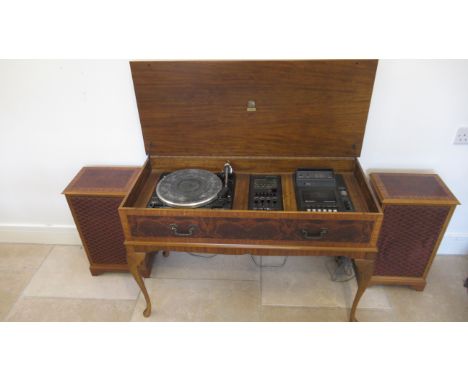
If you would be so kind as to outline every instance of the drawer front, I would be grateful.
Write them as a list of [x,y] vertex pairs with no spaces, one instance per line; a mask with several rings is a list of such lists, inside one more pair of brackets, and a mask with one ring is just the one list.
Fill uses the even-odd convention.
[[136,239],[158,239],[187,242],[198,242],[205,238],[207,242],[224,241],[257,242],[262,243],[295,242],[303,245],[309,243],[315,246],[329,246],[335,244],[355,244],[365,246],[371,242],[374,225],[374,220],[332,219],[313,218],[309,219],[281,218],[277,219],[259,218],[202,217],[154,216],[128,215],[128,224],[131,236]]

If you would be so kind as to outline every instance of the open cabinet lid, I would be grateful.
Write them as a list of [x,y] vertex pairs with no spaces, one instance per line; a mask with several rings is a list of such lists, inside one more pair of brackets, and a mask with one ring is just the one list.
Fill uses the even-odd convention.
[[359,157],[361,150],[377,65],[377,60],[306,60],[302,61],[139,61],[130,63],[146,152],[152,156],[161,156],[276,157]]

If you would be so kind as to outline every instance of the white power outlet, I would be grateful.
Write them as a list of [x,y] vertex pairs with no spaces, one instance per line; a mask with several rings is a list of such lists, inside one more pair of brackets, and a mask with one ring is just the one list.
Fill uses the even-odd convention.
[[462,127],[458,129],[455,139],[454,144],[468,144],[468,127]]

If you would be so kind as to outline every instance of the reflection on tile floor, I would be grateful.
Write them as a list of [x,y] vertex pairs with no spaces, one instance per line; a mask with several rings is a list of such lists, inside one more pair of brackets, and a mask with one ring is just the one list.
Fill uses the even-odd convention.
[[259,293],[259,287],[258,282],[248,281],[222,280],[197,280],[175,279],[148,279],[146,285],[150,296],[155,296],[152,300],[152,309],[153,313],[148,319],[143,317],[142,313],[145,308],[144,297],[140,295],[132,320],[139,321],[258,321]]
[[136,299],[138,295],[139,290],[131,275],[127,274],[111,273],[107,273],[97,277],[91,277],[89,270],[89,264],[83,249],[78,246],[55,246],[36,273],[29,284],[24,291],[24,296],[37,297],[85,298],[92,299]]
[[[357,288],[355,279],[345,282],[332,282],[325,262],[330,261],[330,257],[314,257],[299,256],[289,257],[283,268],[262,268],[262,305],[326,308],[350,308]],[[368,289],[362,298],[359,307],[361,308],[390,309],[390,305],[386,295],[384,287],[375,286]]]
[[182,252],[171,252],[170,257],[156,256],[151,276],[153,278],[192,279],[249,280],[260,280],[260,272],[253,262],[250,256],[236,255],[227,256],[225,255],[218,255],[190,254]]
[[[114,273],[94,277],[90,275],[87,259],[81,247],[14,244],[0,244],[0,320],[11,321],[312,321],[346,321],[356,286],[355,281],[340,283],[331,282],[325,263],[326,257],[290,257],[283,268],[266,267],[259,269],[249,256],[235,256],[197,257],[182,253],[173,253],[167,258],[157,255],[150,278],[146,282],[153,304],[153,314],[149,319],[143,318],[144,300],[130,274]],[[372,287],[365,294],[356,315],[362,321],[468,321],[468,292],[462,283],[468,275],[468,256],[437,256],[428,278],[428,285],[423,293],[404,287]],[[279,258],[262,258],[263,265],[278,265],[283,260]]]
[[21,297],[7,316],[6,321],[14,321],[69,322],[74,322],[78,321],[82,322],[117,321],[129,321],[135,308],[135,301],[131,300],[108,300],[86,299],[53,298],[33,297]]
[[34,270],[27,268],[22,268],[14,270],[6,270],[0,268],[0,320],[3,320],[21,295],[22,292],[29,282],[34,274]]

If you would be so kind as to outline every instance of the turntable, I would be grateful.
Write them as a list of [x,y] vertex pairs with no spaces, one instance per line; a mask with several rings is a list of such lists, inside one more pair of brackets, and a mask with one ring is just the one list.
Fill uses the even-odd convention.
[[225,163],[223,173],[215,173],[202,169],[183,169],[168,173],[163,173],[147,206],[150,208],[207,208],[213,209],[218,208],[231,210],[234,192],[234,176],[232,167],[229,163]]

